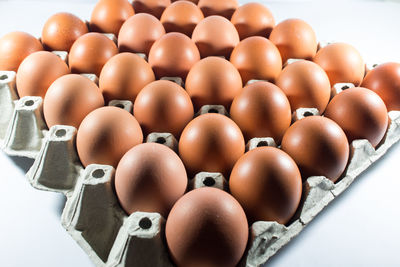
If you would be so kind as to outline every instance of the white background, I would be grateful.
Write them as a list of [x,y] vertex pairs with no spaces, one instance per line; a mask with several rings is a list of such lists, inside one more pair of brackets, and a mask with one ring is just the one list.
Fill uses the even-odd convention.
[[[269,266],[400,266],[400,146],[396,145],[378,162],[358,178],[347,191],[332,203],[296,238],[269,261]],[[63,203],[61,195],[33,190],[23,176],[26,162],[16,159],[12,159],[0,152],[0,266],[59,266],[92,266],[90,260],[60,225],[60,214]],[[320,40],[344,41],[353,44],[369,62],[400,61],[400,4],[385,1],[317,1],[262,1],[270,8],[278,22],[284,19],[295,17],[304,19],[313,26]],[[41,28],[48,17],[57,12],[64,11],[72,12],[84,19],[89,19],[91,10],[96,1],[87,0],[83,1],[8,1],[0,0],[0,36],[10,31],[23,30],[40,37]]]

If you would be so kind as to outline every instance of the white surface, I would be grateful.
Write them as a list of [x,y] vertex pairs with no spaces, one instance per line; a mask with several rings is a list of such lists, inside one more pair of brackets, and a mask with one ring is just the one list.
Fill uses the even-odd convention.
[[[327,207],[302,233],[270,260],[267,266],[400,266],[400,193],[400,163],[400,146],[396,145],[355,182],[347,191]],[[0,266],[56,266],[60,267],[79,266],[93,266],[84,253],[61,227],[57,211],[61,202],[61,195],[33,190],[24,178],[22,170],[0,151]],[[270,8],[278,22],[286,18],[295,17],[304,19],[312,25],[316,32],[319,40],[330,40],[343,41],[353,44],[368,61],[400,61],[400,36],[399,32],[400,20],[400,5],[392,2],[379,3],[370,1],[346,2],[325,1],[313,2],[292,1],[293,3],[274,1],[264,1]],[[0,35],[15,30],[23,30],[39,36],[44,23],[51,14],[61,11],[73,12],[84,19],[89,19],[91,10],[96,1],[0,1]]]

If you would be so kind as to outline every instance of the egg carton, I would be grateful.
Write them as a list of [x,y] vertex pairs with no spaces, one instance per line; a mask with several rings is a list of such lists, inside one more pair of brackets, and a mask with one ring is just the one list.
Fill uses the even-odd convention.
[[[75,146],[77,129],[71,126],[57,125],[47,129],[42,113],[43,100],[39,97],[25,97],[18,99],[15,84],[15,72],[1,72],[0,73],[0,141],[2,150],[9,155],[36,159],[26,176],[32,186],[38,189],[63,193],[67,198],[61,221],[62,225],[90,257],[96,266],[173,266],[169,257],[164,235],[165,219],[158,213],[135,212],[129,216],[122,210],[116,197],[113,179],[115,174],[113,167],[105,165],[90,165],[85,168],[80,163]],[[389,111],[390,123],[384,139],[376,149],[366,140],[356,140],[351,143],[349,164],[340,180],[335,183],[322,176],[309,177],[304,183],[301,203],[293,219],[286,226],[275,222],[261,221],[251,224],[248,247],[239,265],[244,266],[261,266],[281,248],[293,238],[326,206],[339,195],[367,168],[378,159],[395,143],[400,140],[400,111]],[[189,189],[207,186],[228,190],[228,182],[222,174],[202,172],[196,175],[189,183]],[[178,142],[171,133],[150,133],[145,142],[155,142],[163,144],[177,152]],[[261,146],[277,146],[272,138],[252,138],[246,145],[246,151]],[[293,121],[312,115],[318,115],[318,110],[305,108],[296,110],[293,114]],[[227,115],[225,107],[216,105],[208,105],[201,108],[200,114],[212,112]],[[132,112],[132,102],[115,100],[108,104]],[[332,91],[338,93],[345,85],[335,85]],[[96,82],[97,77],[88,75]],[[165,78],[177,82],[182,81]]]

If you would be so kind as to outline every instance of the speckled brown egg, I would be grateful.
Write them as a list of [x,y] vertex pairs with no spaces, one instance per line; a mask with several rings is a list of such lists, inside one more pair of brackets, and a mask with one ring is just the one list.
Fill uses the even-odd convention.
[[154,16],[159,19],[160,19],[161,16],[166,7],[167,7],[171,4],[171,0],[133,0],[132,4],[136,13],[148,13]]
[[232,15],[235,11],[238,8],[239,4],[237,0],[226,0],[222,1],[208,0],[199,0],[198,5],[202,11],[205,17],[216,15],[222,16],[228,19],[231,19]]

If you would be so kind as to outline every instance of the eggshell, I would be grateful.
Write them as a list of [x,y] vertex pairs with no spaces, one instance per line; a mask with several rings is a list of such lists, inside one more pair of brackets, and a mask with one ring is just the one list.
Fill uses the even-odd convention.
[[174,82],[164,80],[160,80],[151,83],[144,87],[139,93],[134,104],[134,114],[146,135],[152,132],[165,132],[172,133],[178,140],[182,131],[189,121],[191,121],[194,115],[193,105],[189,96],[183,88]]
[[184,81],[188,73],[191,68],[196,62],[200,60],[200,54],[194,42],[188,37],[181,33],[173,32],[166,34],[156,41],[151,48],[149,55],[149,62],[152,67],[155,74],[158,79],[165,77],[181,77]]
[[[197,5],[199,1],[197,0],[184,0],[190,2],[191,2]],[[181,0],[171,0],[171,3],[173,3]]]
[[95,33],[91,32],[81,36],[75,42],[71,48],[69,55],[69,65],[72,72],[77,73],[91,73],[95,74],[99,76],[102,68],[105,63],[113,56],[119,52],[114,42],[108,38],[104,35],[99,33]]
[[222,1],[208,0],[199,0],[198,5],[202,11],[205,17],[216,15],[222,16],[228,19],[231,19],[232,15],[235,11],[238,8],[239,4],[237,0],[226,0]]
[[242,131],[246,140],[256,137],[272,137],[276,143],[280,143],[283,135],[290,125],[291,123],[291,111],[289,102],[283,91],[273,84],[268,82],[260,81],[247,85],[242,91],[233,101],[230,111],[231,118],[239,127]]
[[239,70],[244,84],[253,79],[264,80],[274,82],[280,73],[282,68],[282,60],[279,51],[274,44],[267,39],[259,36],[253,36],[255,37],[250,37],[243,40],[236,46],[232,52],[230,59],[231,63]]
[[300,19],[288,19],[281,22],[274,27],[269,37],[270,41],[275,44],[279,51],[282,57],[282,61],[285,62],[290,58],[305,59],[312,59],[315,55],[317,51],[318,43],[315,32],[310,25],[306,22]]
[[285,133],[282,140],[281,149],[287,153],[292,157],[298,166],[304,180],[311,176],[325,176],[334,182],[338,180],[347,165],[349,154],[349,145],[345,134],[338,124],[328,118],[319,116],[311,116],[302,119],[294,123]]
[[81,19],[74,15],[70,13],[60,12],[62,13],[57,13],[50,17],[46,22],[42,30],[42,35],[41,39],[43,44],[47,50],[56,51],[69,51],[73,43],[81,36],[88,33],[88,29],[85,23]]
[[356,86],[360,85],[363,79],[365,71],[365,65],[363,60],[361,56],[357,50],[352,46],[348,44],[342,43],[333,43],[324,47],[318,51],[313,60],[313,61],[319,65],[324,69],[328,76],[330,80],[332,86],[337,83],[352,83]]
[[42,45],[38,39],[27,33],[23,32],[16,31],[8,33],[0,38],[0,70],[5,71],[13,71],[17,72],[18,68],[21,63],[26,57],[32,53],[43,50]]
[[170,5],[172,1],[168,0],[133,0],[132,4],[136,13],[148,13],[154,16],[159,19],[160,19],[161,16],[166,7]]
[[76,143],[77,151],[80,159],[84,167],[93,164],[99,164],[110,165],[116,168],[120,160],[126,152],[136,145],[143,143],[143,135],[139,124],[135,118],[128,112],[120,108],[110,106],[106,106],[95,110],[88,114],[82,122],[77,132]]
[[40,51],[31,54],[23,60],[18,69],[16,77],[16,84],[18,93],[21,98],[25,96],[37,96],[44,97],[49,86],[58,78],[69,73],[68,66],[56,55],[50,52],[44,51]]
[[207,57],[196,63],[190,70],[186,80],[186,90],[191,97],[196,110],[200,108],[204,105],[224,105],[228,110],[235,96],[239,94],[242,90],[242,82],[240,74],[234,66],[228,61],[219,57]]
[[155,80],[155,76],[153,71],[149,64],[144,59],[137,55],[132,53],[122,53],[114,56],[106,62],[100,74],[99,83],[100,88],[107,102],[114,100],[129,100],[133,102],[135,101],[137,95],[143,87]]
[[166,223],[166,238],[171,257],[177,266],[205,266],[209,267],[232,266],[236,266],[244,253],[247,244],[248,236],[248,228],[246,216],[240,204],[229,194],[219,189],[207,187],[203,187],[192,191],[188,193],[178,200],[172,209]]
[[233,14],[231,20],[238,32],[241,40],[251,36],[258,36],[269,37],[270,34],[275,24],[274,18],[271,12],[264,4],[258,3],[253,2],[251,3],[247,3],[239,7]]
[[122,26],[119,34],[118,43],[119,51],[124,52],[143,53],[148,55],[151,47],[155,41],[159,39],[165,34],[165,30],[163,26],[159,20],[153,16],[149,14],[144,13],[140,13],[133,16],[128,19]]
[[196,44],[200,52],[201,57],[204,58],[210,56],[223,56],[228,59],[233,49],[239,42],[239,36],[236,29],[232,23],[224,17],[218,16],[209,16],[198,23],[193,32],[192,37],[193,42]]
[[317,108],[322,115],[330,99],[331,89],[329,78],[323,69],[318,65],[310,61],[302,60],[290,64],[285,67],[280,74],[275,84],[280,88],[281,88],[288,98],[292,109],[294,111],[299,108]]
[[379,65],[375,68],[367,73],[361,85],[363,87],[370,89],[379,95],[385,103],[388,110],[400,110],[400,64],[398,63],[390,62]]
[[232,171],[229,182],[230,192],[241,205],[245,211],[249,221],[275,221],[282,224],[286,224],[294,215],[299,205],[302,193],[302,181],[300,172],[294,160],[287,154],[278,148],[270,147],[258,147],[244,154],[236,163]]

